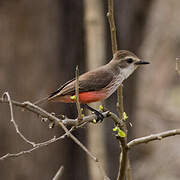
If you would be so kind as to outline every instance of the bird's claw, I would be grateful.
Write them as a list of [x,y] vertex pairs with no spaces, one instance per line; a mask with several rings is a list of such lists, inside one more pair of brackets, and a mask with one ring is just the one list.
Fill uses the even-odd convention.
[[104,118],[103,114],[100,112],[94,109],[86,104],[85,105],[86,109],[87,108],[97,116],[96,123],[98,122],[102,122]]
[[102,122],[104,118],[103,114],[98,111],[94,111],[94,113],[97,117],[96,122],[100,122],[101,123]]

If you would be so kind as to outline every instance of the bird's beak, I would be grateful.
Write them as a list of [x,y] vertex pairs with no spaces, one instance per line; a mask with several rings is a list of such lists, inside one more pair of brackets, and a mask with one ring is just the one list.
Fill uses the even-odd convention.
[[138,61],[134,64],[138,65],[140,65],[151,64],[149,62],[142,60]]

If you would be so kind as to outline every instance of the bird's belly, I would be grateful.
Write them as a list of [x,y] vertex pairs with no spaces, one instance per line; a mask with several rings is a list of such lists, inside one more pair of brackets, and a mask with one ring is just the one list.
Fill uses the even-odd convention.
[[84,92],[79,94],[79,99],[80,103],[85,103],[83,104],[88,103],[104,100],[106,97],[106,95],[105,91],[92,91],[90,92]]
[[[103,90],[99,91],[95,91],[85,92],[79,93],[79,102],[83,104],[99,101],[104,100],[107,96],[106,97],[106,92]],[[74,97],[70,95],[66,95],[64,96],[60,96],[55,98],[53,101],[58,102],[70,103],[74,103],[75,101],[76,100],[71,98]]]

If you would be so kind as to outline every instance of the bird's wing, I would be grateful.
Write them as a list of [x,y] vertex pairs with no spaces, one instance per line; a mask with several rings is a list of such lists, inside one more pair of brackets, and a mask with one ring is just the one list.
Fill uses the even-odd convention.
[[[106,87],[113,79],[113,75],[112,71],[107,71],[105,67],[103,69],[102,67],[99,69],[97,69],[93,71],[90,71],[80,76],[79,77],[79,93],[83,92],[96,91],[100,90]],[[56,91],[52,93],[49,97],[49,99],[52,99],[58,96],[73,95],[75,94],[75,79],[73,79],[67,82],[63,85]]]
[[75,80],[75,78],[72,79],[68,81],[62,85],[55,91],[50,94],[48,98],[51,98],[57,95],[58,93],[59,95],[59,91],[60,93],[62,89],[69,84]]

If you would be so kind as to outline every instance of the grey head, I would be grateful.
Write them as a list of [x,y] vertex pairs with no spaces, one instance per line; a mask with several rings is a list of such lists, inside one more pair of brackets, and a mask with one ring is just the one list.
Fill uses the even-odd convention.
[[129,75],[133,73],[135,69],[141,65],[149,64],[149,62],[145,61],[144,61],[139,58],[133,53],[129,51],[125,50],[120,50],[116,52],[113,56],[113,58],[111,62],[115,65],[115,66],[120,68],[121,75],[126,79]]

